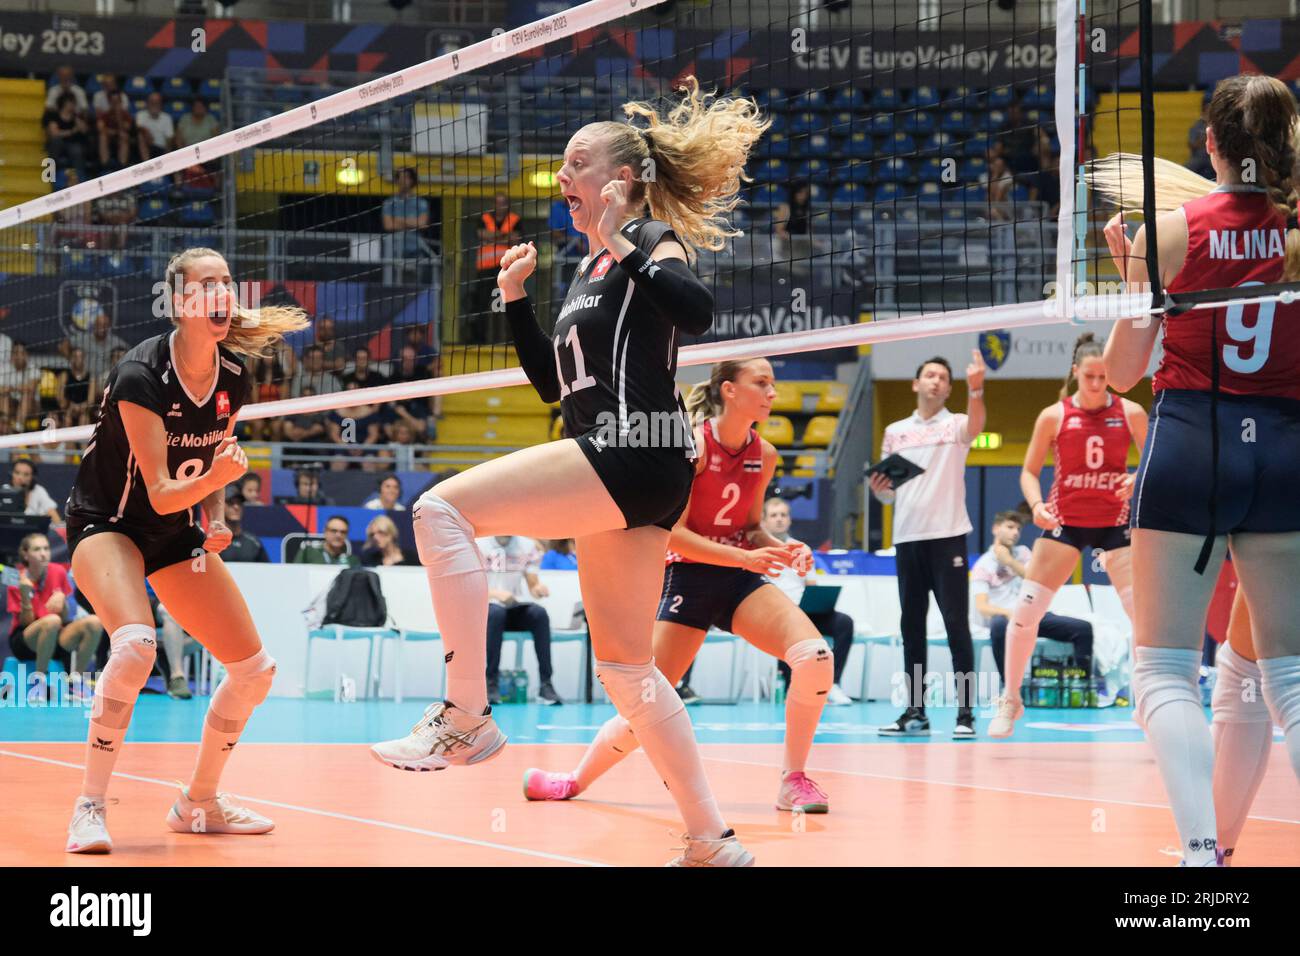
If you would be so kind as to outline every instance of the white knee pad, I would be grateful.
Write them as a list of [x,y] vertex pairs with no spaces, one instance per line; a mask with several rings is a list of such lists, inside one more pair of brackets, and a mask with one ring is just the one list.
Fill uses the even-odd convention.
[[224,665],[228,673],[213,695],[207,721],[223,732],[239,732],[255,708],[265,700],[271,687],[276,670],[276,663],[264,648],[250,658]]
[[1034,621],[1040,621],[1047,612],[1057,590],[1037,582],[1025,579],[1021,584],[1016,601],[1016,606],[1013,610],[1013,615],[1022,614],[1029,615]]
[[1145,728],[1152,715],[1162,706],[1179,700],[1190,702],[1199,708],[1203,707],[1198,682],[1201,653],[1198,649],[1138,647],[1132,681],[1135,698],[1135,720]]
[[1217,675],[1212,698],[1213,721],[1220,723],[1273,723],[1261,686],[1261,672],[1258,664],[1238,655],[1226,641],[1217,649],[1216,666]]
[[1262,675],[1263,695],[1274,719],[1288,736],[1300,723],[1300,654],[1270,659],[1261,659],[1258,663]]
[[634,734],[638,734],[686,709],[680,698],[652,661],[638,665],[621,664],[596,661],[596,675],[619,713],[627,722]]
[[432,572],[441,575],[453,575],[485,571],[485,563],[475,541],[475,529],[455,507],[432,491],[419,498],[412,509],[413,528],[421,563]]
[[156,657],[156,630],[151,624],[127,624],[117,629],[110,637],[111,654],[96,686],[92,720],[113,727],[125,727],[129,721],[132,709],[141,689],[152,673]]
[[824,702],[827,694],[833,683],[834,664],[832,655],[826,641],[821,637],[802,641],[787,649],[784,660],[791,667],[791,680],[787,699],[792,702],[818,706]]

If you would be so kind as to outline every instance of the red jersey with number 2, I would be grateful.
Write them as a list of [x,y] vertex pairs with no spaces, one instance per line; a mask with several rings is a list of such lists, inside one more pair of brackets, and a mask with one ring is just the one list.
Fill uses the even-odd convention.
[[[1233,305],[1215,309],[1195,309],[1163,320],[1163,357],[1152,382],[1155,392],[1168,388],[1208,391],[1211,387],[1211,322],[1215,323],[1221,391],[1228,394],[1280,396],[1300,400],[1300,304],[1273,303]],[[1183,205],[1189,233],[1186,261],[1167,290],[1171,293],[1237,287],[1247,296],[1251,284],[1283,282],[1285,220],[1261,191],[1217,191]]]
[[1109,393],[1107,404],[1095,410],[1086,410],[1077,406],[1073,396],[1062,400],[1062,420],[1053,445],[1055,467],[1053,484],[1047,504],[1063,525],[1089,528],[1119,526],[1128,522],[1128,502],[1119,500],[1115,492],[1126,475],[1128,451],[1132,439],[1122,401]]
[[[713,420],[705,420],[702,430],[704,439],[703,457],[704,467],[693,480],[687,525],[689,529],[712,540],[738,547],[749,548],[744,532],[755,497],[763,492],[761,485],[763,453],[762,442],[755,430],[751,428],[745,445],[733,452],[722,445],[716,437]],[[666,554],[666,563],[680,562],[693,563],[688,559],[670,550]]]

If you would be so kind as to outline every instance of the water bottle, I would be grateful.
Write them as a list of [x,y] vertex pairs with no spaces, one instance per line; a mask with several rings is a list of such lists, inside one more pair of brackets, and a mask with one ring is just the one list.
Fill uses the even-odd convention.
[[1086,672],[1071,658],[1063,672],[1063,685],[1062,706],[1070,708],[1081,708],[1085,705],[1087,697],[1087,689]]
[[786,682],[783,674],[778,673],[775,682],[773,692],[773,700],[776,705],[783,706],[785,701],[786,693]]
[[528,679],[527,672],[523,670],[519,670],[514,672],[513,682],[514,686],[514,702],[522,704],[527,703],[528,699]]
[[1204,707],[1210,707],[1212,704],[1213,693],[1217,677],[1217,670],[1215,667],[1201,666],[1200,671],[1199,684],[1202,702]]

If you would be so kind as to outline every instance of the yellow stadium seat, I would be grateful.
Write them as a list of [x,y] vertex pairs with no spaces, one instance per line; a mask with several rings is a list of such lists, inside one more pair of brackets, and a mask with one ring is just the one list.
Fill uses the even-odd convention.
[[834,416],[819,415],[810,419],[803,435],[803,445],[810,447],[824,447],[830,444],[836,428],[837,420]]
[[768,420],[760,425],[758,430],[760,435],[776,446],[791,445],[794,441],[794,426],[790,419],[781,415],[771,415]]
[[439,424],[438,433],[439,444],[452,445],[479,445],[520,447],[542,443],[548,440],[551,426],[549,420],[542,416],[496,415],[444,415]]
[[564,429],[564,422],[562,416],[556,416],[551,425],[550,437],[552,441],[559,440],[564,437],[563,433]]
[[442,411],[448,414],[477,415],[539,415],[545,413],[548,407],[541,401],[536,392],[531,386],[518,386],[444,395],[442,402]]
[[848,387],[847,383],[834,381],[820,383],[825,386],[821,391],[815,411],[819,413],[838,413],[843,410],[847,399]]
[[778,381],[775,384],[776,395],[772,408],[774,412],[799,412],[803,411],[800,384],[796,382]]
[[791,474],[796,477],[814,477],[816,473],[816,468],[817,458],[813,455],[800,455],[795,457],[794,462],[794,466]]

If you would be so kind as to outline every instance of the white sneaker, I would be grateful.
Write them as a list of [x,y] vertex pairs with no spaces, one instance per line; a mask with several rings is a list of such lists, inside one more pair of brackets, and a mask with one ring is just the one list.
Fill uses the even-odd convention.
[[247,808],[234,804],[230,794],[219,793],[211,799],[200,801],[192,800],[183,788],[166,819],[167,825],[174,831],[184,833],[214,833],[259,834],[271,831],[275,825],[273,821]]
[[827,695],[826,704],[830,706],[840,706],[851,705],[853,701],[842,689],[838,684],[833,684]]
[[733,830],[727,830],[719,840],[699,840],[683,835],[685,843],[683,855],[666,864],[667,867],[749,867],[754,865],[755,859],[739,842]]
[[1012,736],[1015,721],[1024,714],[1024,706],[1018,695],[1013,697],[1004,695],[997,698],[997,714],[990,722],[987,732],[990,737],[999,738]]
[[74,815],[69,826],[66,851],[70,853],[111,853],[112,843],[106,827],[104,801],[79,795],[74,811]]
[[427,710],[408,736],[372,745],[371,754],[380,762],[399,769],[418,771],[441,770],[453,765],[470,765],[485,762],[498,754],[507,741],[490,715],[472,715],[444,702],[435,702]]

